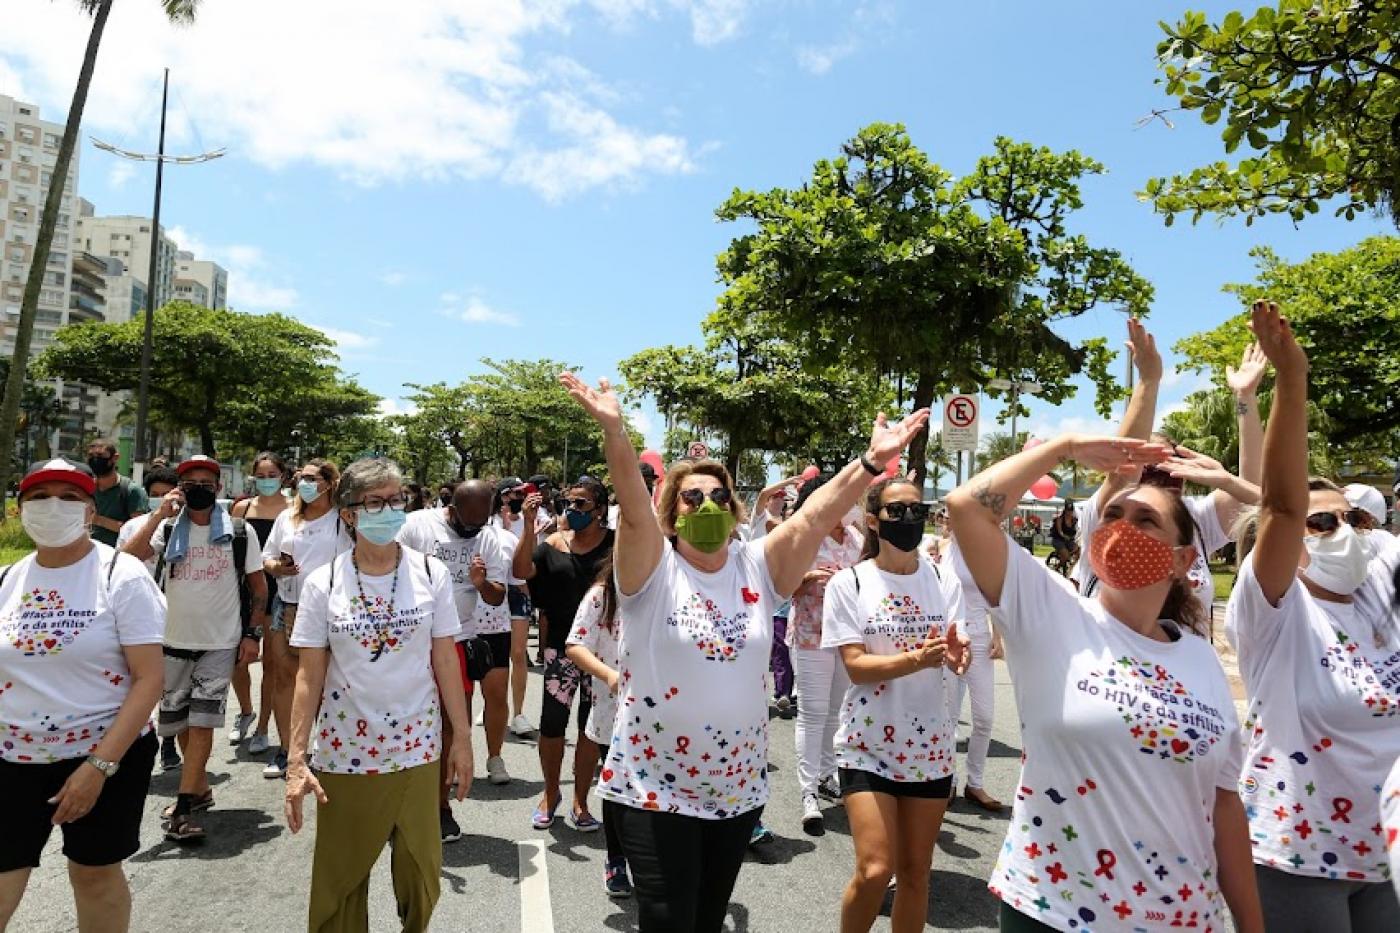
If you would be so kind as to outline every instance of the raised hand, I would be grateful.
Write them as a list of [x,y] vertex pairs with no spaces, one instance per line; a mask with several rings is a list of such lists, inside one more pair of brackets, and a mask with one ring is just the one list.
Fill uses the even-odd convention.
[[1299,345],[1289,323],[1282,315],[1277,303],[1260,300],[1253,303],[1251,310],[1250,329],[1254,334],[1261,351],[1280,373],[1306,373],[1308,366],[1307,354]]
[[1163,362],[1155,344],[1155,339],[1137,318],[1129,318],[1127,323],[1129,339],[1125,342],[1141,380],[1145,382],[1160,382],[1163,374]]
[[898,423],[890,424],[884,413],[877,414],[867,455],[874,464],[882,468],[899,455],[919,432],[925,428],[930,414],[929,409],[925,408],[914,412]]
[[1245,348],[1239,367],[1226,366],[1226,382],[1236,396],[1253,397],[1266,372],[1268,361],[1258,343],[1251,343]]
[[559,375],[558,381],[597,423],[606,429],[621,427],[623,419],[620,402],[607,379],[600,379],[596,389],[589,386],[575,373],[566,371]]
[[534,528],[538,511],[543,502],[543,497],[540,493],[536,492],[525,497],[522,507],[522,513],[527,527]]
[[1173,456],[1169,457],[1162,463],[1171,476],[1204,486],[1216,488],[1228,481],[1231,475],[1219,462],[1203,454],[1178,445]]
[[1131,472],[1144,466],[1163,462],[1169,455],[1168,449],[1163,445],[1132,438],[1077,435],[1072,438],[1069,447],[1069,457],[1081,465],[1106,473]]

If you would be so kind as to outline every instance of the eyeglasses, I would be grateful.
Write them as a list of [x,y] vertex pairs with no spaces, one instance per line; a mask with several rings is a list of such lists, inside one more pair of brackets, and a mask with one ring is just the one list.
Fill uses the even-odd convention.
[[596,504],[591,500],[580,498],[574,498],[570,499],[562,499],[563,504],[567,507],[586,512],[592,511],[596,508]]
[[375,497],[367,498],[356,503],[349,503],[351,508],[362,508],[367,514],[377,514],[383,511],[386,506],[396,511],[403,511],[408,503],[408,499],[402,494],[385,499]]
[[182,481],[179,485],[182,490],[203,489],[212,491],[217,489],[217,484],[212,481]]
[[[682,501],[693,508],[699,508],[703,503],[707,495],[704,491],[697,489],[688,489],[680,491],[679,496]],[[708,491],[708,498],[719,506],[727,506],[732,498],[732,494],[726,486],[718,486]]]
[[928,516],[930,509],[929,504],[921,502],[901,502],[897,501],[884,504],[883,510],[891,520],[898,521],[923,522]]
[[1309,514],[1304,522],[1307,530],[1316,534],[1331,534],[1338,529],[1343,521],[1355,528],[1359,528],[1365,523],[1365,512],[1360,509],[1349,509],[1340,513],[1331,511],[1322,511]]

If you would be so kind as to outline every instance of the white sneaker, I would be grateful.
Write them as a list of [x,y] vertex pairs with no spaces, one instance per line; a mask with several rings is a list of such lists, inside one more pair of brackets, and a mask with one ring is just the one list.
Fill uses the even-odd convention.
[[490,783],[497,785],[502,785],[510,783],[511,777],[507,771],[502,757],[498,756],[490,756],[487,761],[486,767]]
[[256,715],[252,713],[238,715],[234,726],[228,734],[229,745],[238,746],[248,737],[250,729],[256,721]]
[[269,739],[266,733],[254,733],[249,740],[248,747],[248,751],[250,755],[259,755],[265,753],[270,747]]
[[824,831],[824,818],[819,806],[818,797],[814,794],[805,794],[802,799],[802,823],[804,831],[810,835],[822,835]]
[[529,736],[537,731],[534,725],[522,714],[517,714],[509,723],[510,731],[514,734],[521,737]]
[[484,726],[484,711],[478,710],[475,716],[474,725],[479,726]]

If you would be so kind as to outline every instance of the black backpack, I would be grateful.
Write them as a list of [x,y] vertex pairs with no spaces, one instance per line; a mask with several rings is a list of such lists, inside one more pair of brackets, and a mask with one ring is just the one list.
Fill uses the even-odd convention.
[[[232,547],[237,580],[241,624],[246,629],[249,625],[252,615],[252,605],[251,596],[244,567],[246,560],[248,544],[247,524],[243,519],[230,516],[233,526],[233,538]],[[162,525],[163,544],[158,555],[154,576],[159,588],[164,592],[165,584],[164,571],[166,567],[165,550],[176,519],[166,519]]]

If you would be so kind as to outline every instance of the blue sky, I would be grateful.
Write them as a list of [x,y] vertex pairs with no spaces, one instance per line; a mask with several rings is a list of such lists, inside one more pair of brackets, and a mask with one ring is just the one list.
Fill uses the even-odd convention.
[[[652,344],[693,342],[718,293],[713,258],[737,231],[714,221],[713,210],[733,189],[798,184],[859,127],[876,120],[903,122],[933,160],[960,175],[1002,134],[1059,149],[1076,148],[1107,164],[1109,175],[1089,181],[1076,229],[1100,244],[1117,246],[1157,288],[1150,324],[1163,348],[1235,311],[1220,284],[1252,278],[1251,246],[1267,243],[1289,259],[1342,248],[1389,227],[1371,218],[1349,223],[1319,216],[1297,229],[1286,221],[1165,226],[1133,195],[1147,179],[1223,157],[1217,131],[1189,115],[1137,129],[1138,118],[1169,102],[1154,81],[1158,21],[1186,9],[1173,4],[786,0],[411,0],[390,4],[353,0],[205,0],[199,24],[177,31],[160,24],[154,0],[116,3],[84,129],[129,148],[153,147],[161,63],[172,66],[173,151],[228,146],[227,159],[166,173],[165,219],[185,243],[231,267],[231,301],[242,310],[283,310],[336,336],[345,368],[396,407],[405,382],[458,381],[477,369],[478,357],[551,357],[581,365],[589,378],[614,375],[617,360]],[[0,92],[37,101],[51,120],[65,110],[87,27],[68,2],[11,1],[0,37]],[[149,169],[134,170],[85,145],[80,190],[103,213],[148,213]],[[1099,426],[1088,391],[1057,409],[1034,405],[1030,428],[1040,434]],[[1121,314],[1104,309],[1067,326],[1065,334],[1122,334]],[[1164,408],[1200,386],[1196,375],[1168,376]],[[644,410],[640,425],[656,440],[660,420]],[[1214,20],[1233,7],[1212,2],[1203,7]]]

